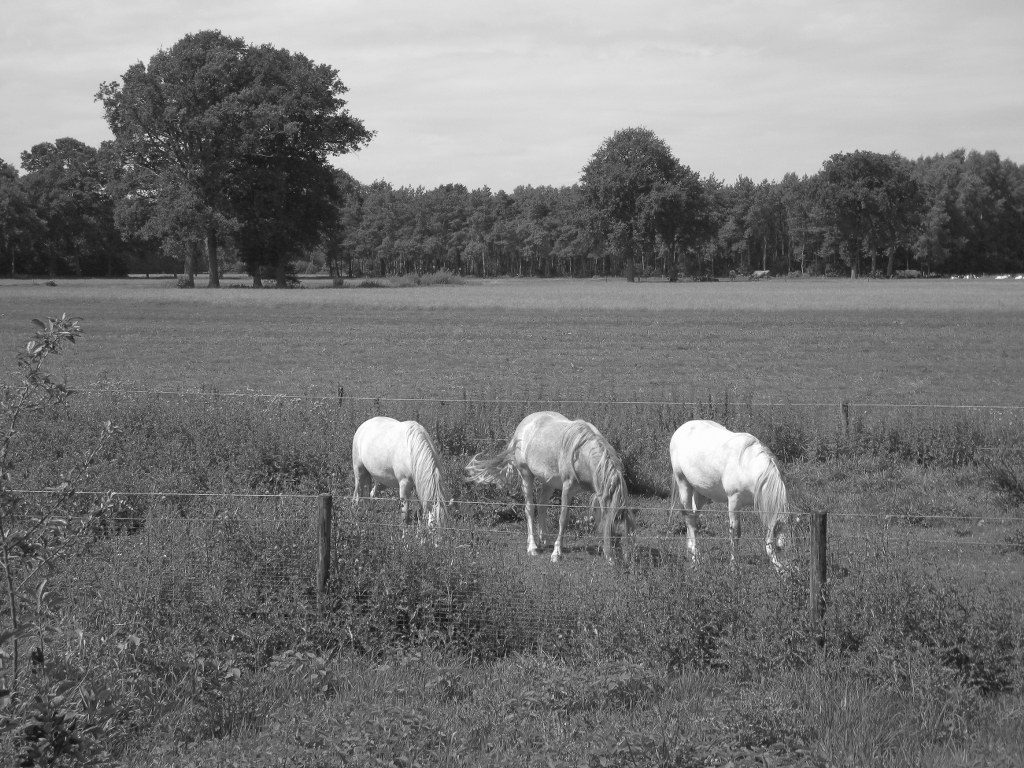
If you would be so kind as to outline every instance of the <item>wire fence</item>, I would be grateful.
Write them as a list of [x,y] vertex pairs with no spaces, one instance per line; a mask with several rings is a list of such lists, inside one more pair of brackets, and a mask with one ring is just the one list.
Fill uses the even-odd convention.
[[[681,517],[664,506],[644,505],[637,510],[637,529],[623,538],[617,567],[609,568],[602,555],[602,535],[588,505],[572,505],[560,563],[549,562],[558,515],[548,515],[544,545],[536,557],[526,552],[526,526],[521,501],[466,501],[438,528],[404,524],[395,496],[355,499],[334,497],[327,595],[344,593],[346,617],[352,621],[361,604],[368,613],[379,610],[380,601],[405,588],[419,595],[426,570],[441,569],[440,582],[449,593],[440,597],[474,615],[475,626],[500,634],[509,611],[516,612],[518,625],[544,633],[569,621],[580,594],[636,590],[636,580],[685,583],[695,568]],[[190,492],[119,492],[81,491],[73,496],[114,500],[80,521],[91,540],[88,557],[76,561],[67,583],[71,600],[89,600],[99,586],[114,584],[133,599],[165,607],[170,622],[177,615],[200,610],[227,615],[242,597],[255,606],[288,604],[290,610],[312,614],[323,610],[323,595],[318,593],[319,520],[323,495]],[[856,578],[867,567],[918,560],[934,562],[981,587],[988,583],[1017,583],[1024,589],[1024,521],[1018,516],[984,514],[939,525],[893,523],[886,515],[835,513],[828,517],[828,577],[833,583]],[[698,568],[727,568],[735,555],[736,571],[764,579],[774,573],[763,548],[763,532],[755,511],[740,514],[745,530],[733,551],[725,509],[703,509],[698,519]],[[476,599],[473,579],[500,572],[513,586],[499,610]],[[795,527],[783,559],[793,567],[806,570],[809,556],[807,532]],[[25,489],[10,491],[25,500],[61,493],[51,489]],[[628,585],[615,576],[624,569],[635,575]],[[806,582],[789,580],[786,589],[803,591]],[[395,567],[404,574],[396,583]]]
[[[570,398],[540,394],[533,397],[520,397],[470,396],[466,392],[444,395],[421,395],[405,397],[350,394],[340,385],[334,395],[267,392],[251,390],[222,391],[214,389],[178,390],[139,388],[110,388],[95,386],[73,387],[75,393],[88,395],[157,396],[188,398],[234,398],[279,401],[300,401],[326,403],[362,403],[439,404],[464,403],[491,405],[530,405],[541,403],[560,405],[598,406],[702,407],[710,402],[706,399],[700,399]],[[732,403],[744,407],[763,408],[784,407],[818,409],[832,409],[837,407],[905,410],[1000,411],[1017,412],[1024,411],[1024,404],[928,403],[862,401],[844,397],[833,401],[743,400]]]
[[[75,496],[99,496],[180,499],[263,499],[283,501],[290,500],[309,500],[322,498],[323,493],[251,493],[232,491],[192,491],[84,490],[73,490]],[[958,506],[956,511],[942,514],[914,512],[910,517],[917,522],[932,520],[940,521],[971,521],[995,523],[1024,523],[1024,513],[1002,512],[994,511],[991,506]],[[897,524],[900,519],[891,513],[849,512],[825,507],[817,509],[832,518],[846,518],[852,520],[877,522],[887,526]],[[628,508],[635,513],[646,514],[682,515],[682,511],[678,507],[673,510],[670,501],[655,505],[630,503]],[[461,499],[454,502],[455,506],[460,508],[503,509],[517,502],[511,498],[507,501]],[[57,488],[44,488],[32,489],[18,488],[8,491],[19,495],[51,495],[64,492]],[[384,491],[380,497],[368,495],[356,496],[345,494],[343,498],[354,502],[374,502],[389,495],[389,491]],[[590,505],[571,504],[570,508],[578,512],[590,510]],[[761,512],[755,508],[743,508],[743,514],[757,515]],[[557,510],[561,503],[557,497],[546,507]]]

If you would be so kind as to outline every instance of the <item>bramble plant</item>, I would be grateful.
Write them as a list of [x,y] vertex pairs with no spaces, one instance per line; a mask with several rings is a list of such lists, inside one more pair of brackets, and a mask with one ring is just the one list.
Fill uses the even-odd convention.
[[[116,429],[106,421],[94,446],[72,467],[60,474],[39,503],[26,504],[10,483],[16,463],[14,450],[21,426],[31,413],[49,413],[65,404],[72,391],[44,368],[47,358],[62,351],[83,333],[79,318],[64,316],[33,321],[38,328],[17,357],[19,383],[0,389],[0,565],[2,572],[2,598],[7,619],[0,630],[0,725],[18,744],[19,765],[50,764],[61,755],[83,756],[83,742],[88,741],[91,724],[78,717],[80,708],[89,711],[96,698],[92,690],[65,682],[39,690],[36,674],[46,666],[46,619],[52,610],[48,582],[60,561],[80,539],[91,518],[116,504],[112,494],[101,495],[84,514],[73,516],[75,488],[92,466],[102,447]],[[34,640],[29,671],[22,664],[21,643]]]

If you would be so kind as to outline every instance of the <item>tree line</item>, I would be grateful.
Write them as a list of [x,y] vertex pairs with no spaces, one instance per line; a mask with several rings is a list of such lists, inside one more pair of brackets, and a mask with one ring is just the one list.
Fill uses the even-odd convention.
[[915,160],[865,150],[833,154],[816,174],[757,182],[742,176],[730,184],[694,173],[653,131],[626,127],[602,142],[571,187],[521,186],[509,192],[447,184],[431,189],[359,182],[327,161],[369,143],[374,134],[344,109],[346,89],[336,70],[295,53],[209,31],[191,35],[126,70],[120,81],[101,84],[97,96],[115,139],[96,149],[70,137],[36,145],[21,155],[21,171],[0,160],[0,274],[97,275],[172,271],[190,286],[197,271],[208,271],[210,286],[218,285],[222,268],[244,269],[258,286],[268,276],[284,286],[296,272],[328,272],[337,279],[443,270],[473,276],[531,276],[658,275],[707,279],[735,273],[885,275],[1024,271],[1024,168],[996,153],[959,150]]

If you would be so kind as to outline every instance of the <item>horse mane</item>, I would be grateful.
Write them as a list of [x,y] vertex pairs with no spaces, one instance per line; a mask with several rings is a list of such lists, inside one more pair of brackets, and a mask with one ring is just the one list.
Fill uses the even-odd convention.
[[591,465],[594,482],[594,492],[602,510],[602,526],[607,527],[622,519],[626,523],[627,529],[632,530],[633,522],[631,512],[624,507],[627,492],[623,462],[604,436],[585,420],[574,420],[567,426],[562,435],[561,454],[565,462],[567,471],[575,474],[573,466],[579,453],[591,441],[597,449],[597,461]]
[[410,422],[408,436],[411,464],[417,494],[424,509],[430,504],[439,503],[443,511],[447,506],[447,493],[439,467],[439,451],[425,428],[417,422]]
[[754,503],[767,530],[773,530],[776,523],[789,518],[789,508],[787,492],[784,481],[783,473],[776,456],[758,440],[756,445],[751,447],[757,450],[758,456],[764,460],[764,467],[757,478],[754,490]]

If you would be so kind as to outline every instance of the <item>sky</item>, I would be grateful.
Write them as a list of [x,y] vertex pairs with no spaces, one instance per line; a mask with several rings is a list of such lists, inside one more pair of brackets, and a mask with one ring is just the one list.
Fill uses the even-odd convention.
[[573,185],[600,144],[618,130],[639,125],[654,131],[693,171],[731,183],[741,174],[757,181],[815,173],[831,154],[861,149],[919,157],[964,148],[995,152],[1018,163],[1024,162],[1024,5],[1018,0],[803,1],[553,0],[542,2],[471,0],[394,1],[148,0],[0,0],[0,159],[20,168],[20,152],[67,135],[94,146],[111,137],[95,94],[101,82],[118,80],[128,67],[170,47],[186,34],[212,28],[254,44],[270,43],[335,67],[347,89],[347,109],[376,134],[363,150],[331,159],[364,184],[383,178],[394,186],[435,187],[446,182],[511,191],[518,185]]

